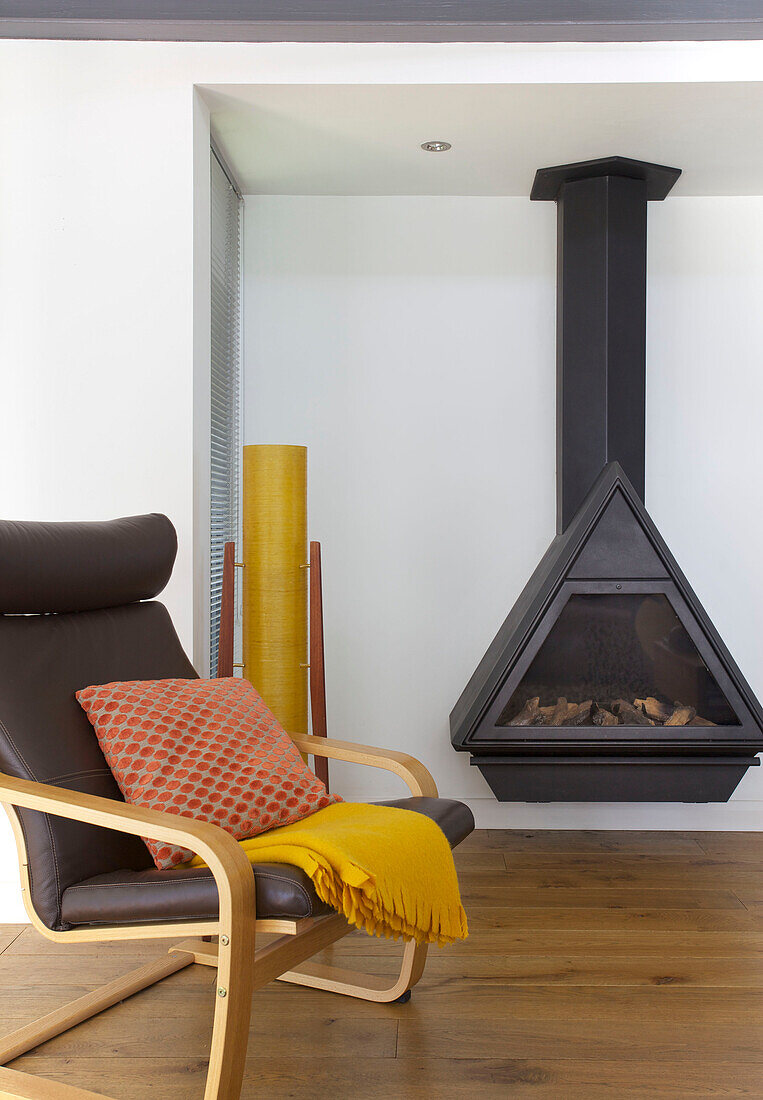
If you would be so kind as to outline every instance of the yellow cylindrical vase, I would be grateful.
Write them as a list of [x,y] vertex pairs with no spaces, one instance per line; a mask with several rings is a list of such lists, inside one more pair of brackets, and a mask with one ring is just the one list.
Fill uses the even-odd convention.
[[250,445],[243,448],[243,674],[261,694],[265,702],[288,732],[308,733],[307,610],[307,452],[306,447],[283,445]]

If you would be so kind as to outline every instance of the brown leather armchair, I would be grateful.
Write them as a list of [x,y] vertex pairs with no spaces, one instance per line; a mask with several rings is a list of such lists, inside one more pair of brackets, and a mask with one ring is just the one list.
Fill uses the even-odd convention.
[[[196,677],[164,606],[152,600],[170,578],[177,545],[174,528],[165,516],[154,514],[99,523],[0,522],[0,799],[8,811],[18,846],[24,901],[31,922],[43,936],[62,942],[185,937],[159,959],[0,1039],[0,1096],[82,1098],[93,1094],[37,1079],[2,1066],[27,1050],[194,962],[218,968],[214,1032],[204,1100],[238,1098],[243,1074],[252,992],[275,978],[382,1002],[404,998],[422,974],[427,948],[407,943],[396,982],[303,963],[351,930],[345,919],[320,902],[307,875],[290,865],[251,865],[233,838],[215,825],[125,804],[88,721],[73,695],[81,686],[118,680]],[[471,813],[463,803],[440,799],[427,768],[408,755],[330,739],[296,735],[293,740],[305,752],[390,770],[405,779],[413,797],[388,803],[426,814],[438,823],[454,846],[474,828]],[[209,868],[156,870],[141,835],[181,844],[202,855]],[[279,933],[277,939],[256,951],[257,932]]]

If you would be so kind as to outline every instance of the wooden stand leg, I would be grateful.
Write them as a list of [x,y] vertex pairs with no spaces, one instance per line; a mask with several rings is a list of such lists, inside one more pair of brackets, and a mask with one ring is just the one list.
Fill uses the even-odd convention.
[[218,657],[216,673],[218,678],[234,676],[234,637],[235,615],[235,544],[227,541],[224,545],[220,614],[218,642]]
[[427,946],[410,941],[405,945],[400,973],[395,982],[390,985],[389,980],[377,975],[369,975],[344,969],[316,964],[309,964],[278,976],[280,980],[376,1002],[394,1002],[416,984],[422,976],[427,954]]
[[[313,736],[327,737],[327,727],[323,609],[321,555],[321,544],[316,541],[310,541],[309,615],[309,657],[310,675],[309,680],[312,726]],[[328,758],[316,755],[314,759],[315,773],[328,789],[329,783]]]

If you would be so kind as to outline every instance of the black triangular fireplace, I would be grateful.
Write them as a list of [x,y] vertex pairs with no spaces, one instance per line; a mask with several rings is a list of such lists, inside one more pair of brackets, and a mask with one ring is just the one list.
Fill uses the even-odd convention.
[[[556,199],[559,209],[558,473],[559,531],[475,672],[450,716],[453,747],[469,752],[500,801],[726,801],[763,747],[763,712],[643,505],[646,202],[666,195],[678,171],[617,158],[538,172],[532,197]],[[629,417],[621,416],[621,402],[627,401]]]

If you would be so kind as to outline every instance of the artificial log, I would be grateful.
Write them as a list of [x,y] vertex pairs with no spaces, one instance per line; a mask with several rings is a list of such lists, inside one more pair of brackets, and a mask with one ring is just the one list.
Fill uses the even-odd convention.
[[540,706],[540,696],[535,696],[525,702],[520,711],[505,724],[510,726],[579,727],[588,725],[601,726],[677,726],[688,725],[708,727],[717,724],[696,714],[695,708],[676,702],[670,705],[652,697],[631,701],[620,698],[611,703],[588,700],[578,703],[571,702],[561,695],[553,705]]
[[591,723],[591,711],[593,703],[591,699],[579,704],[570,704],[567,715],[562,724],[566,727],[570,727],[583,726]]
[[613,711],[617,716],[621,724],[626,725],[653,726],[655,721],[645,715],[639,707],[634,705],[623,699],[618,699],[612,706]]
[[550,718],[549,725],[553,727],[559,727],[564,725],[566,719],[570,708],[570,705],[565,697],[560,697],[552,711]]
[[539,707],[539,712],[541,716],[541,724],[546,726],[561,725],[563,720],[566,715],[570,705],[564,697],[560,697],[556,704]]
[[689,724],[696,716],[696,710],[692,707],[676,704],[674,711],[664,723],[665,726],[683,726]]
[[616,726],[619,724],[618,719],[613,713],[605,708],[601,707],[598,703],[594,702],[592,707],[591,716],[593,724],[597,726]]
[[536,696],[525,703],[522,709],[515,717],[510,720],[508,724],[512,726],[529,726],[542,724],[544,716],[541,713],[539,705],[540,699]]
[[665,723],[672,713],[674,709],[673,705],[664,703],[653,697],[648,697],[645,699],[635,699],[635,707],[641,709],[649,719],[659,723]]

